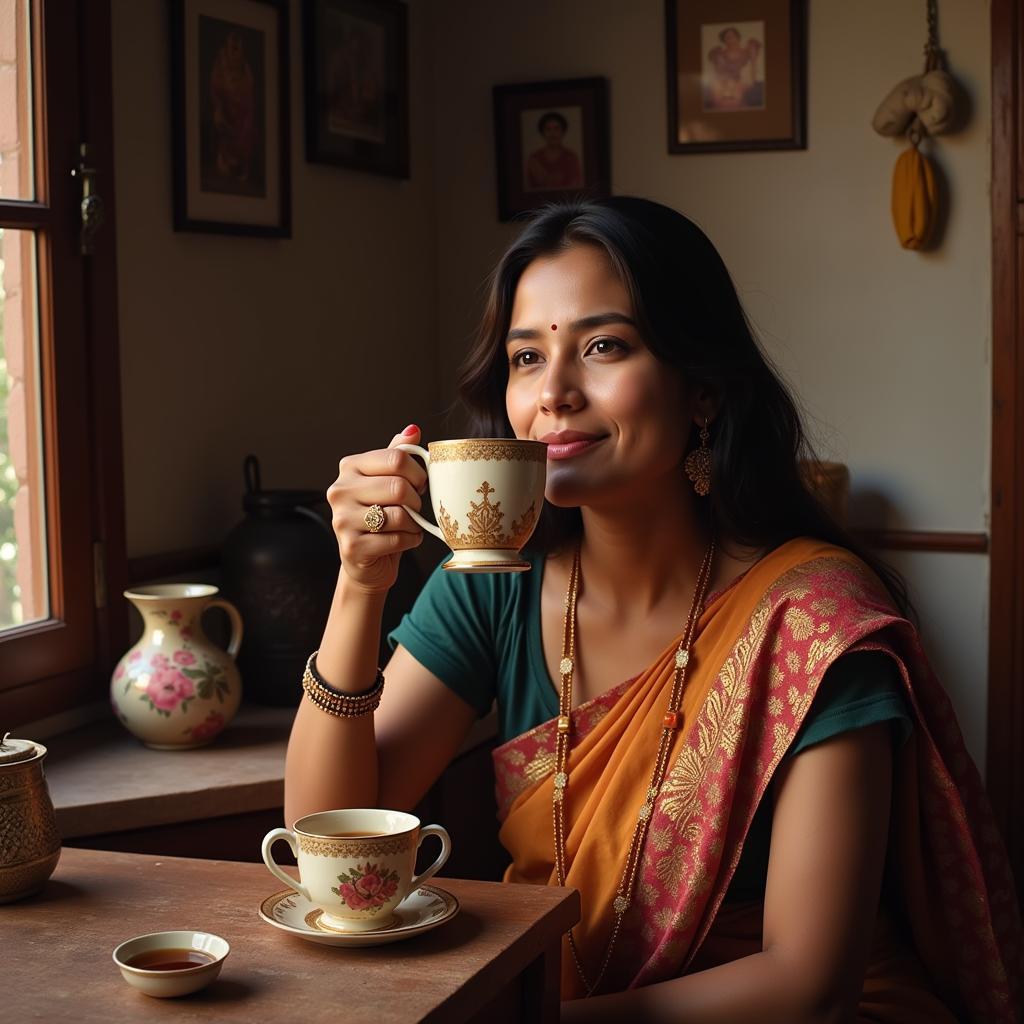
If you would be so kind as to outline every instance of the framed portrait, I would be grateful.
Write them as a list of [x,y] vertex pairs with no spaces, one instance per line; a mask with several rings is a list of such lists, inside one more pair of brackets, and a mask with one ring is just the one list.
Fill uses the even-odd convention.
[[668,152],[689,153],[806,148],[806,0],[666,0],[666,28],[668,107]]
[[288,96],[288,10],[283,0],[171,0],[173,220],[175,230],[289,238],[291,231]]
[[406,4],[395,0],[303,0],[304,35],[305,133],[306,159],[311,162],[327,163],[398,178],[409,178],[408,56]]
[[610,168],[607,81],[602,78],[580,79],[494,86],[493,93],[499,218],[504,222],[553,200],[575,196],[602,197],[610,195]]

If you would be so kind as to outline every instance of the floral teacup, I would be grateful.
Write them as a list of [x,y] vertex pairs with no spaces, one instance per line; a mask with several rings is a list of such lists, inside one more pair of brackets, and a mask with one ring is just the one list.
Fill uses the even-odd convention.
[[[322,910],[320,926],[348,932],[377,930],[390,924],[396,906],[442,867],[452,850],[447,830],[438,825],[421,826],[420,819],[409,813],[379,809],[347,809],[316,813],[296,820],[292,829],[277,828],[267,834],[262,843],[262,856],[270,872]],[[279,838],[287,841],[298,861],[300,881],[296,881],[275,862],[270,849]],[[443,845],[439,856],[423,873],[414,874],[416,854],[424,838],[435,834]]]

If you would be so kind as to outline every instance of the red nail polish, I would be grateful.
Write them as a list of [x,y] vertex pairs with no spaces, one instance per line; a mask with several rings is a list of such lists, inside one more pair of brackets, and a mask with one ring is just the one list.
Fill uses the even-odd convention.
[[420,430],[416,424],[409,424],[402,432],[402,436],[410,436],[418,432]]

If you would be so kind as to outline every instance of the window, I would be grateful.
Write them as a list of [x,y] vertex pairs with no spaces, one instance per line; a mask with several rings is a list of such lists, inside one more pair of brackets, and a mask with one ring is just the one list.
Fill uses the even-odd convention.
[[111,195],[102,196],[107,206],[106,226],[92,239],[92,254],[83,254],[82,189],[103,192],[104,181],[110,182],[109,4],[82,1],[0,0],[0,722],[9,727],[103,697],[111,652],[124,644],[123,610],[107,601],[108,586],[123,579],[124,563]]

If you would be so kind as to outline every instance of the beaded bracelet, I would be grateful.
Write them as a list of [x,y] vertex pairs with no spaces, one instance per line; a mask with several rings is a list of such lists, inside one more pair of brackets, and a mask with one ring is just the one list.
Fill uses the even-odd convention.
[[317,672],[315,665],[316,650],[308,659],[302,679],[302,687],[306,695],[314,705],[327,713],[340,717],[352,718],[369,714],[376,710],[380,702],[384,684],[384,673],[378,668],[377,675],[374,683],[369,689],[353,695],[341,692],[328,685]]
[[316,664],[316,657],[319,652],[315,650],[307,660],[306,668],[315,683],[330,694],[340,697],[349,698],[359,698],[371,695],[378,689],[382,675],[381,671],[378,667],[377,676],[373,684],[365,689],[354,693],[338,690],[330,684],[319,674]]

